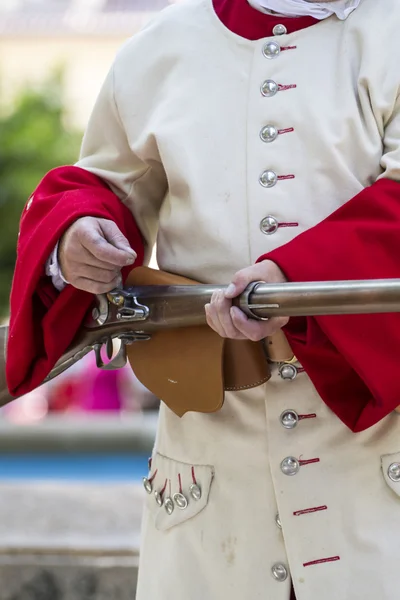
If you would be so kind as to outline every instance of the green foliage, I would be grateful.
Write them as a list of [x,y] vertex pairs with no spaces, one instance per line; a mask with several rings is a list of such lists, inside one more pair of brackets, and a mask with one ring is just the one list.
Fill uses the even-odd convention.
[[27,199],[45,174],[53,168],[65,164],[72,164],[77,160],[81,135],[65,128],[61,78],[56,76],[39,90],[26,89],[15,102],[12,113],[0,114],[0,318],[7,314],[10,288],[15,262],[15,253],[20,216]]

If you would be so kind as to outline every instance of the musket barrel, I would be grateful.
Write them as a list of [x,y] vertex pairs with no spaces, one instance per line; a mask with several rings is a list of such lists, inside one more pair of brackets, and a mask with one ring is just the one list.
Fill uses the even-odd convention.
[[[303,316],[382,313],[400,312],[400,279],[388,279],[384,280],[369,280],[273,284],[255,284],[233,302],[250,316],[264,318],[270,318],[276,316]],[[206,324],[204,305],[209,302],[214,291],[224,289],[223,285],[149,286],[126,288],[138,302],[148,307],[148,317],[143,320],[137,320],[128,318],[118,319],[118,308],[109,304],[110,312],[103,326],[96,321],[81,330],[74,341],[46,379],[51,379],[79,360],[96,345],[105,343],[108,338],[114,338],[127,331],[147,332]],[[7,389],[5,375],[5,357],[8,327],[0,327],[0,407],[12,399]]]
[[[400,312],[400,279],[387,279],[385,280],[368,280],[271,284],[258,283],[253,293],[244,293],[233,302],[250,316],[269,318],[275,316],[306,316]],[[148,331],[158,329],[200,325],[205,323],[204,305],[209,302],[214,291],[224,289],[221,285],[195,285],[193,286],[147,286],[129,289],[136,294],[138,301],[148,306],[150,311],[149,318],[143,322],[143,330]]]
[[[385,280],[369,280],[301,283],[269,284],[259,284],[253,293],[249,295],[247,304],[249,309],[255,316],[263,318],[277,316],[307,316],[353,314],[366,314],[400,312],[400,279],[387,279]],[[239,305],[247,314],[244,295],[239,301]]]
[[149,315],[147,319],[142,322],[140,327],[145,331],[149,331],[163,329],[170,329],[189,326],[194,326],[206,324],[204,305],[209,302],[214,291],[223,289],[224,286],[218,285],[200,285],[160,286],[145,286],[128,288],[128,290],[136,296],[138,302],[148,307],[149,311]]

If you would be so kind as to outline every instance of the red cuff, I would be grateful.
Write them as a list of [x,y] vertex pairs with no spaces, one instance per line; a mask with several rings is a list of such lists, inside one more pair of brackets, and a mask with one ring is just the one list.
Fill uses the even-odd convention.
[[[344,423],[354,431],[361,431],[375,424],[395,409],[400,403],[400,396],[397,377],[400,342],[400,313],[391,314],[323,316],[291,320],[285,330],[294,352],[304,367],[322,398]],[[329,281],[340,280],[400,278],[400,184],[390,180],[381,180],[363,191],[322,222],[285,245],[261,257],[259,261],[266,259],[274,261],[282,270],[290,281]]]
[[[59,294],[44,273],[45,264],[55,245],[67,228],[76,220],[84,216],[91,216],[113,220],[138,254],[136,265],[142,264],[144,251],[142,237],[131,213],[102,180],[89,172],[76,167],[64,167],[51,171],[42,181],[28,202],[22,215],[18,245],[18,254],[11,295],[11,311],[6,371],[8,387],[12,395],[21,395],[38,387],[70,344],[81,325],[93,299],[92,295],[68,286]],[[130,267],[123,271],[123,277],[128,274]]]

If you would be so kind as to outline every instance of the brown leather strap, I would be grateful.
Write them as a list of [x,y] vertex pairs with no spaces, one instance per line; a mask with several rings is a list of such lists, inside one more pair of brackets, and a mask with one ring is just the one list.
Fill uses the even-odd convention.
[[280,330],[271,337],[266,338],[265,343],[265,348],[268,359],[271,362],[277,363],[286,362],[291,362],[296,360],[292,350],[286,337],[282,330]]

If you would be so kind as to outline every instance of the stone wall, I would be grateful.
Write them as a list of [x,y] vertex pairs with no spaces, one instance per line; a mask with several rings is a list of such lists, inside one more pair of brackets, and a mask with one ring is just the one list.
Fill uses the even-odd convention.
[[134,600],[135,594],[137,571],[137,560],[131,557],[125,559],[105,556],[100,558],[57,556],[44,557],[36,555],[21,555],[17,557],[9,556],[0,558],[0,600]]
[[[51,482],[23,481],[19,482],[0,482],[0,600],[134,600],[137,577],[141,515],[144,491],[139,483],[86,483],[70,481]],[[11,453],[60,455],[72,453],[121,452],[150,454],[153,446],[157,421],[157,413],[146,413],[141,415],[123,416],[97,415],[52,417],[34,426],[13,425],[0,420],[0,457]]]
[[143,494],[141,486],[130,484],[83,485],[70,483],[36,483],[0,484],[0,600],[133,600],[135,596],[139,550],[139,536]]

